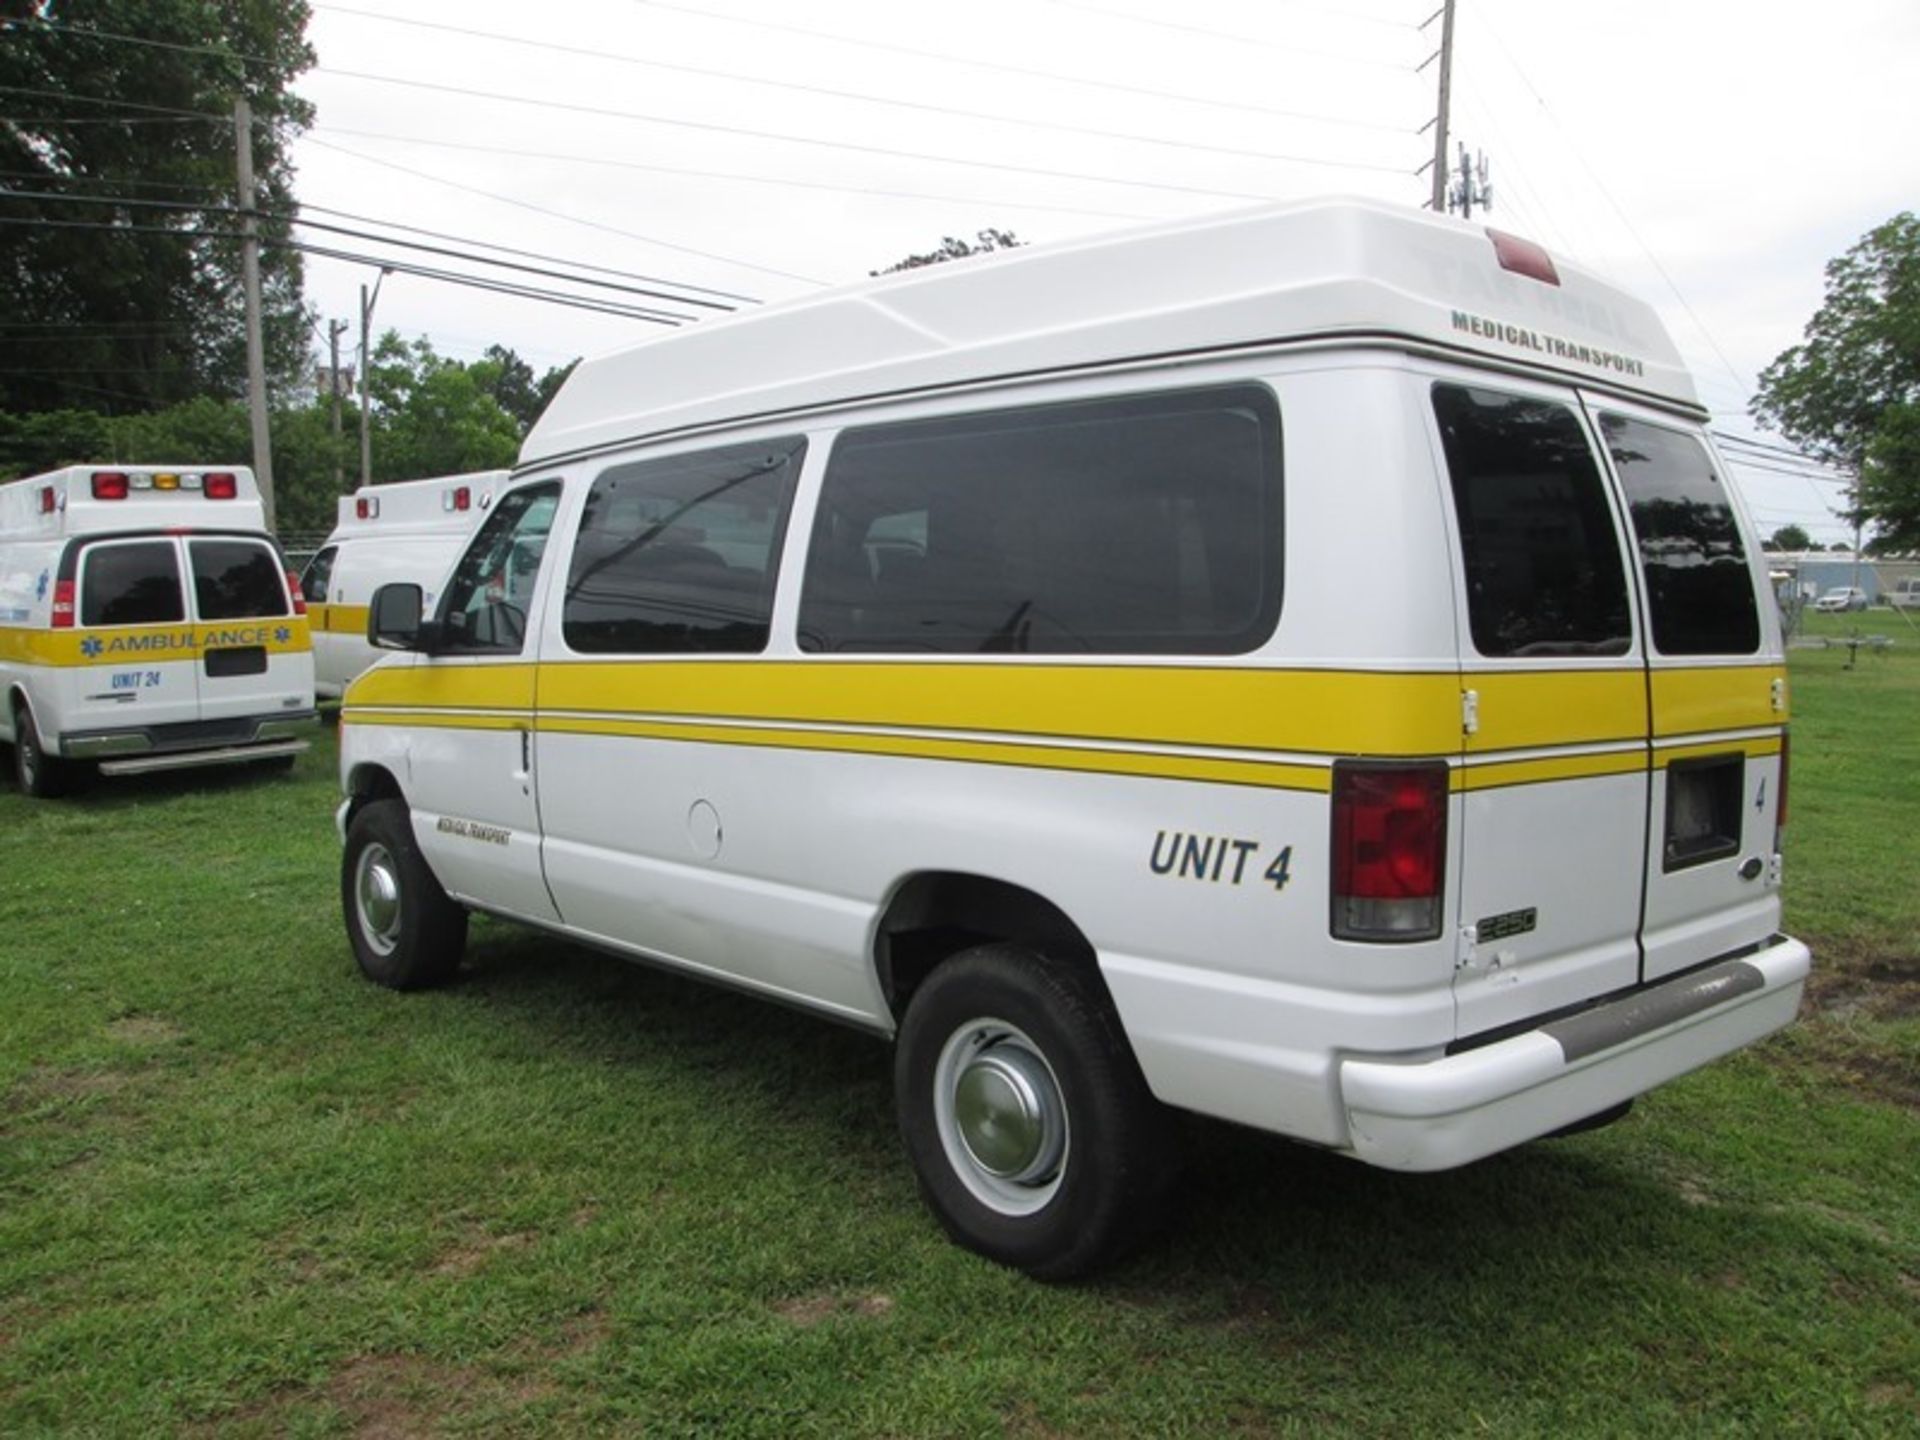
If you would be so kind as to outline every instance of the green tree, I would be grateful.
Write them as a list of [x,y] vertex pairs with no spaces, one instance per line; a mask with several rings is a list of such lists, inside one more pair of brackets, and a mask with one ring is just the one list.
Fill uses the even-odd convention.
[[[83,6],[55,6],[51,0],[0,0],[0,182],[11,194],[0,196],[0,333],[11,361],[0,372],[0,411],[88,408],[116,413],[156,409],[199,395],[240,395],[245,385],[245,341],[235,216],[233,102],[245,96],[254,108],[255,178],[269,213],[261,232],[271,241],[285,238],[292,197],[291,139],[310,121],[311,107],[288,89],[315,58],[305,41],[307,0],[90,0]],[[283,388],[292,384],[304,362],[306,345],[299,256],[271,243],[261,254],[268,369]]]
[[368,377],[370,400],[375,412],[372,441],[374,480],[387,481],[511,466],[518,453],[522,428],[493,395],[501,377],[499,363],[485,358],[470,365],[437,354],[424,337],[408,344],[390,329],[377,343]]
[[996,251],[1017,248],[1025,244],[1010,231],[1004,231],[989,227],[976,232],[975,240],[971,242],[951,236],[944,237],[940,246],[930,252],[908,255],[895,263],[870,273],[876,275],[895,273]]
[[1797,524],[1789,524],[1776,530],[1766,543],[1766,548],[1777,551],[1804,551],[1810,546],[1811,540],[1810,534]]
[[1854,502],[1862,517],[1876,526],[1882,540],[1901,545],[1920,544],[1920,304],[1920,217],[1907,211],[1880,225],[1827,267],[1825,299],[1806,327],[1802,343],[1782,352],[1761,374],[1752,413],[1822,460],[1852,471],[1858,478]]

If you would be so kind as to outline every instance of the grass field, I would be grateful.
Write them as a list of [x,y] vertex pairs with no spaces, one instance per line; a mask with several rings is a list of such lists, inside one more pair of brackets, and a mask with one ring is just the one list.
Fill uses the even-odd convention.
[[436,993],[396,996],[358,980],[338,923],[331,741],[306,756],[291,781],[226,774],[102,783],[74,802],[0,801],[0,1434],[342,1435],[619,1433],[749,1435],[1920,1434],[1920,638],[1870,617],[1818,617],[1816,633],[1879,629],[1900,641],[1888,655],[1796,650],[1789,924],[1816,946],[1817,978],[1801,1025],[1764,1046],[1661,1090],[1610,1130],[1530,1147],[1447,1176],[1399,1177],[1218,1125],[1193,1123],[1185,1221],[1168,1241],[1088,1285],[1046,1288],[950,1247],[918,1203],[892,1128],[885,1047],[830,1026],[482,922],[461,981]]

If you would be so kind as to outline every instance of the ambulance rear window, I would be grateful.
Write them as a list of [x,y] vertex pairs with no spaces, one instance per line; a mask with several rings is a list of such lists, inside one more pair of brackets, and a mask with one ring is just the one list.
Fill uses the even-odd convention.
[[1759,621],[1753,580],[1725,483],[1716,472],[1704,445],[1693,435],[1608,413],[1601,416],[1601,427],[1627,496],[1646,583],[1652,637],[1662,655],[1750,655],[1760,647]]
[[167,540],[91,545],[83,552],[80,621],[81,627],[174,623],[186,618],[175,546]]
[[189,544],[199,619],[207,621],[288,615],[289,611],[283,573],[274,555],[264,545],[248,540],[195,540]]
[[1465,569],[1468,614],[1475,649],[1483,656],[1539,657],[1624,654],[1632,641],[1624,567],[1596,456],[1571,409],[1551,402],[1452,384],[1438,384],[1432,391],[1458,517]]

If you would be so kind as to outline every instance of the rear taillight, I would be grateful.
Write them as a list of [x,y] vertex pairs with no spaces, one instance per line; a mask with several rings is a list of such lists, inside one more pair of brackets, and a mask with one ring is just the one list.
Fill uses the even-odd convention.
[[92,497],[97,500],[125,500],[129,493],[129,476],[124,472],[94,472],[91,477],[91,489]]
[[236,500],[238,488],[236,475],[228,472],[215,472],[204,475],[202,487],[204,497],[210,500]]
[[1332,932],[1336,938],[1369,941],[1413,941],[1437,938],[1442,925],[1449,773],[1445,763],[1394,764],[1341,762],[1335,765],[1332,804]]
[[292,571],[288,570],[285,575],[293,608],[293,615],[304,616],[308,614],[307,606],[299,579]]
[[74,581],[62,579],[56,582],[54,587],[50,626],[55,629],[73,628],[75,621],[75,602]]

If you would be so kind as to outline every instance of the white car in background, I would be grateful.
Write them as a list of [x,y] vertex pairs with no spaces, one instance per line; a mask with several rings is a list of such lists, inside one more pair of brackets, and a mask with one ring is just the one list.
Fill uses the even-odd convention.
[[1815,602],[1813,608],[1821,612],[1846,612],[1866,610],[1868,603],[1865,593],[1860,587],[1836,587],[1830,589]]

